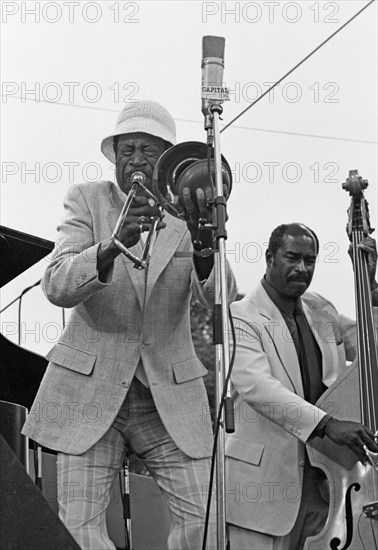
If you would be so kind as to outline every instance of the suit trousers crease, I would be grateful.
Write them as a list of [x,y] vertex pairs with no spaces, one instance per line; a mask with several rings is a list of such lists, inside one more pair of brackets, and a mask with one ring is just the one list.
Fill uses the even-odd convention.
[[[109,538],[106,527],[106,509],[109,503],[113,484],[127,455],[133,453],[139,457],[159,486],[168,505],[171,516],[171,529],[168,540],[168,550],[201,550],[202,544],[210,465],[210,458],[192,459],[180,450],[168,434],[156,410],[151,393],[138,379],[134,378],[126,398],[112,426],[104,436],[84,454],[75,456],[59,453],[57,462],[60,517],[83,550],[115,550],[115,546]],[[214,510],[212,507],[208,537],[208,550],[216,550],[216,534]]]

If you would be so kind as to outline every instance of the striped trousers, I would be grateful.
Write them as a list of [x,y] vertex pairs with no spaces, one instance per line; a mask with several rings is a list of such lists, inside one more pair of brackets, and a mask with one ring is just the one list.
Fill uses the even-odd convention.
[[[97,443],[82,455],[70,455],[58,453],[57,465],[59,514],[61,519],[83,550],[114,550],[115,546],[109,538],[106,526],[106,509],[109,503],[112,487],[127,454],[134,453],[140,458],[159,486],[167,502],[171,516],[171,529],[168,540],[168,550],[201,550],[202,544],[210,465],[210,458],[192,459],[184,454],[175,444],[165,429],[157,412],[149,389],[134,378],[127,396],[111,428]],[[216,530],[213,510],[215,506],[215,501],[210,518],[206,549],[216,550]]]

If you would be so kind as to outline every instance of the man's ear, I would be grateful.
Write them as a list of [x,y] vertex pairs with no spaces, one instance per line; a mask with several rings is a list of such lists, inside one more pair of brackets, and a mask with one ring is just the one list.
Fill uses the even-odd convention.
[[268,248],[265,253],[266,264],[268,268],[269,267],[270,267],[273,261],[273,255],[272,253]]
[[118,140],[119,136],[114,136],[113,139],[113,148],[115,156],[115,159],[117,159],[117,154]]

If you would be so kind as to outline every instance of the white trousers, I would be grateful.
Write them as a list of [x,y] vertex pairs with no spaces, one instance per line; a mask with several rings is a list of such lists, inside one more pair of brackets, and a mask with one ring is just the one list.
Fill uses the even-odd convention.
[[[210,458],[191,459],[178,448],[165,429],[156,410],[150,391],[141,384],[138,380],[134,379],[124,403],[110,430],[92,447],[82,455],[74,456],[58,452],[57,467],[60,517],[66,526],[83,550],[114,550],[115,546],[109,539],[106,526],[106,509],[109,504],[112,486],[127,454],[132,452],[140,458],[161,489],[169,507],[172,523],[168,541],[168,550],[201,550],[202,544],[210,465]],[[206,548],[216,550],[216,533],[213,503]]]

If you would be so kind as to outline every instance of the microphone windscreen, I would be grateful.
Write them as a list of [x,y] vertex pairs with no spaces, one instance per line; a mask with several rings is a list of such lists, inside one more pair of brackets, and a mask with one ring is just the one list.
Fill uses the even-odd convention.
[[220,58],[224,61],[225,38],[221,37],[213,36],[204,36],[202,40],[202,58],[215,57]]

